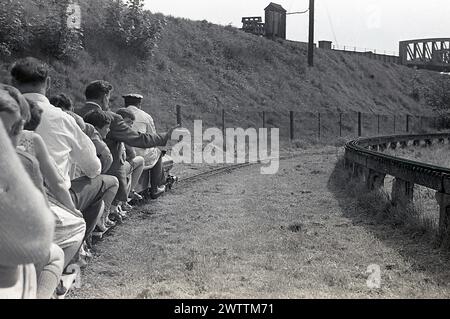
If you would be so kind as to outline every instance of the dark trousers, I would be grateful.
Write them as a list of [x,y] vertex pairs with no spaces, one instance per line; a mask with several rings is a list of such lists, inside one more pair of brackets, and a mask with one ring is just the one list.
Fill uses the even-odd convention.
[[165,175],[163,167],[163,156],[161,155],[158,161],[155,166],[151,169],[151,190],[152,192],[156,192],[157,188],[165,184]]
[[103,197],[111,185],[107,181],[104,175],[100,175],[95,178],[91,179],[87,177],[82,177],[72,181],[72,186],[70,190],[71,196],[77,209],[81,211],[86,223],[86,238],[90,236],[94,230],[98,221],[101,216],[102,212]]

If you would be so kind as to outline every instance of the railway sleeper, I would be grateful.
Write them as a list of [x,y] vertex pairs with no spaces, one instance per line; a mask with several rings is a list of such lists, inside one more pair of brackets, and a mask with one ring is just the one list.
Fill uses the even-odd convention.
[[424,147],[427,147],[432,146],[433,142],[431,139],[426,139],[425,142]]

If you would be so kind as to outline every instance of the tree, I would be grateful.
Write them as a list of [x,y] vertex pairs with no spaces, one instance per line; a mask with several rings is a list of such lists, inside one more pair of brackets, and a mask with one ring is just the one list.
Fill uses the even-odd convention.
[[145,59],[149,57],[151,51],[154,47],[161,29],[161,22],[157,19],[153,17],[149,11],[144,10],[144,0],[128,0],[125,4],[119,0],[113,0],[110,4],[107,10],[105,27],[103,31],[110,42],[115,43],[119,49],[128,51],[135,56],[141,59]]
[[41,8],[46,9],[33,19],[31,25],[28,27],[31,39],[31,48],[38,51],[47,56],[58,59],[73,58],[77,52],[83,49],[83,35],[81,30],[70,28],[68,21],[69,15],[68,8],[73,0],[52,0],[46,1],[46,5]]
[[16,52],[20,51],[23,47],[24,42],[26,41],[25,36],[25,28],[26,24],[24,18],[24,9],[20,2],[12,0],[2,0],[0,3],[0,56],[9,56]]

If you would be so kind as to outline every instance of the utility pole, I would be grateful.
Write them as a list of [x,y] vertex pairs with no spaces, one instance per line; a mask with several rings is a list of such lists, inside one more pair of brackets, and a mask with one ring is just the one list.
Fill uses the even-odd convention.
[[308,55],[308,63],[309,67],[313,67],[314,65],[314,16],[315,0],[310,0],[309,11],[309,34]]

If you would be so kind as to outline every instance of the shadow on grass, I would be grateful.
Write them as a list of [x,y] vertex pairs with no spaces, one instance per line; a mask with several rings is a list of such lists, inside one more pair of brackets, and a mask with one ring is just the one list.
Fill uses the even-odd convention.
[[422,218],[421,213],[416,207],[402,207],[392,204],[389,193],[383,190],[364,193],[365,186],[363,182],[352,179],[350,173],[344,166],[344,160],[340,158],[330,177],[328,184],[329,191],[335,196],[345,217],[351,219],[354,225],[364,228],[389,248],[393,249],[409,263],[412,271],[420,271],[431,277],[439,284],[447,285],[450,280],[450,250],[447,243],[446,248],[437,247],[437,231],[432,225]]

